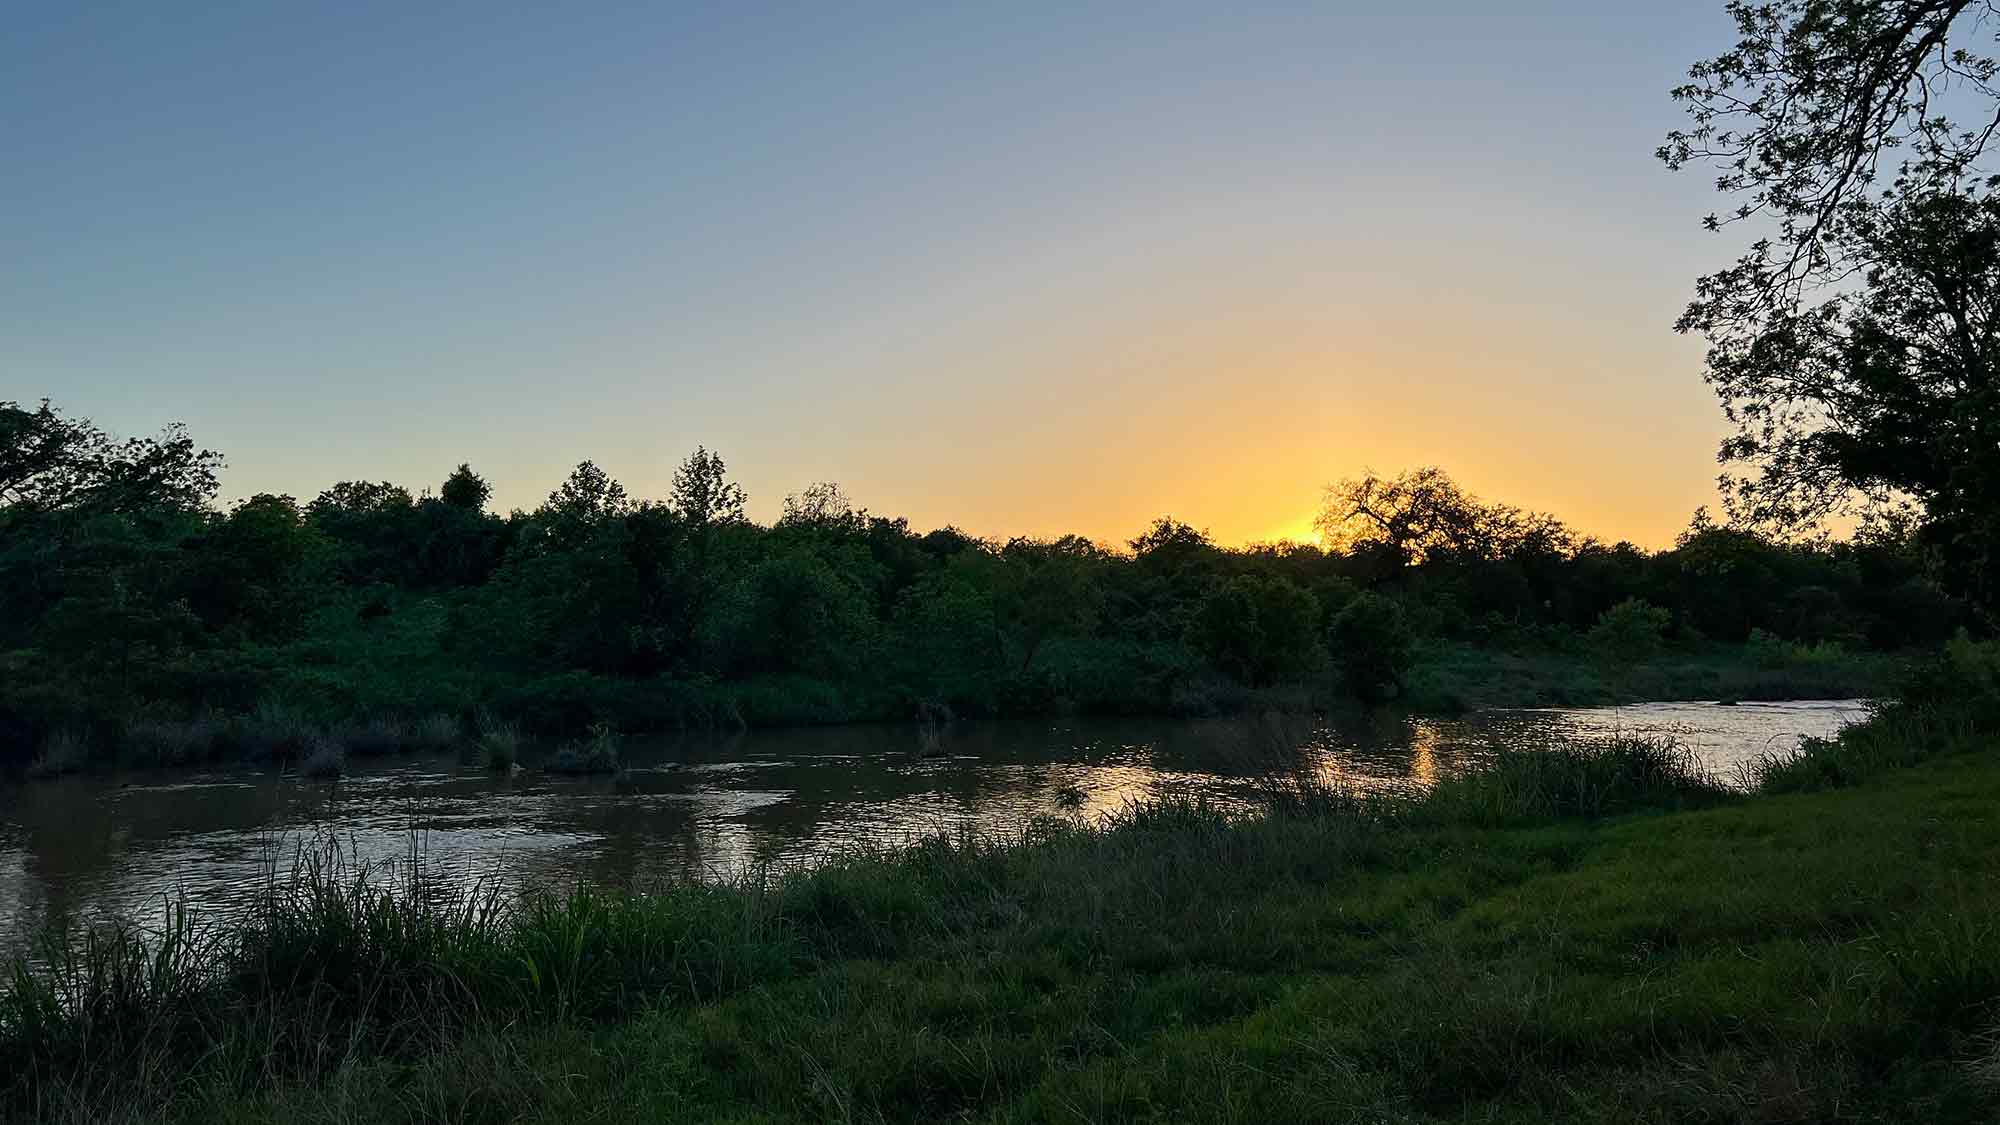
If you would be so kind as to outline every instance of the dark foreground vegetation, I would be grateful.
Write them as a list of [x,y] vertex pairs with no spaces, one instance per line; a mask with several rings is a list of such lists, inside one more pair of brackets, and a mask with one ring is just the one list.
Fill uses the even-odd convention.
[[1513,753],[1421,796],[1365,795],[1279,768],[1251,814],[1168,798],[1096,827],[1050,820],[1004,843],[953,837],[795,874],[637,894],[598,888],[508,902],[406,878],[386,892],[319,852],[228,930],[174,915],[164,933],[114,930],[55,939],[0,987],[0,1102],[11,1115],[61,1121],[748,1120],[1990,1121],[2000,1101],[2000,756],[2000,651],[1964,643],[1905,701],[1839,738],[1763,765],[1749,795],[1719,785],[1673,746],[1622,742]]
[[279,759],[335,770],[342,755],[473,743],[498,723],[572,738],[598,723],[620,732],[682,727],[1068,711],[1182,713],[1388,701],[1430,708],[1667,698],[1871,695],[1892,679],[1897,652],[1934,646],[1973,617],[1929,576],[1924,547],[1908,528],[1884,524],[1849,542],[1797,545],[1697,522],[1673,549],[1657,553],[1580,537],[1551,517],[1472,499],[1436,470],[1350,482],[1329,493],[1323,546],[1218,547],[1196,529],[1167,518],[1117,550],[1079,538],[992,542],[867,514],[826,484],[789,498],[774,526],[752,525],[719,456],[697,450],[662,501],[636,501],[587,461],[535,511],[488,512],[488,484],[463,465],[429,495],[381,482],[341,482],[307,502],[269,494],[216,508],[218,459],[181,432],[122,442],[53,408],[0,404],[0,762],[59,772],[105,758],[165,764],[218,758]]

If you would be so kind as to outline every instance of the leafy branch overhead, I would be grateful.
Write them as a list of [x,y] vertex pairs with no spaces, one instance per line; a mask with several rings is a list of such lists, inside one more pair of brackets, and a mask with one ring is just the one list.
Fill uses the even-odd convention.
[[1781,3],[1728,5],[1740,39],[1731,50],[1695,64],[1675,96],[1688,108],[1690,126],[1670,133],[1657,154],[1671,168],[1710,166],[1731,208],[1707,221],[1717,231],[1743,224],[1757,234],[1733,263],[1701,278],[1676,327],[1707,339],[1706,375],[1735,428],[1718,451],[1732,517],[1786,533],[1821,526],[1832,517],[1910,509],[1943,563],[1969,580],[1976,601],[1995,602],[1985,578],[2000,552],[2000,388],[2000,183],[1988,152],[2000,127],[2000,92],[1993,53],[2000,8],[1990,0],[1786,0]]

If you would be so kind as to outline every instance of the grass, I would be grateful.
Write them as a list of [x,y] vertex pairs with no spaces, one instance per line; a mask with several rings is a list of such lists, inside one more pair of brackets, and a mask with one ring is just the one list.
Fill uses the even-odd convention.
[[79,771],[85,765],[88,755],[88,742],[81,734],[70,730],[58,730],[47,738],[28,767],[28,776],[35,778],[51,778]]
[[132,765],[159,767],[185,766],[220,760],[299,763],[303,772],[308,762],[344,762],[347,756],[368,757],[417,752],[449,752],[465,744],[460,723],[449,714],[433,713],[413,722],[385,716],[328,724],[318,723],[296,708],[267,702],[246,715],[227,716],[205,713],[187,719],[143,718],[123,723],[115,740],[119,758]]
[[1709,646],[1695,649],[1663,651],[1642,659],[1615,659],[1586,648],[1512,651],[1445,643],[1422,651],[1398,703],[1415,711],[1453,713],[1492,707],[1598,706],[1632,702],[1718,699],[1734,701],[1881,697],[1899,690],[1906,676],[1908,659],[1885,653],[1848,651],[1835,646]]
[[306,778],[324,780],[338,779],[346,770],[346,747],[340,742],[326,736],[315,736],[308,743],[303,753],[299,768],[300,775]]
[[607,726],[599,724],[592,727],[588,739],[568,742],[561,745],[543,767],[546,772],[572,775],[617,773],[622,767],[620,742],[617,734]]
[[1424,796],[1357,793],[1302,771],[1272,776],[1263,815],[1241,816],[1179,798],[1132,806],[1101,827],[1047,820],[1003,842],[955,836],[732,886],[677,886],[643,895],[587,888],[517,901],[430,884],[422,869],[361,873],[315,851],[238,926],[205,930],[176,915],[159,935],[118,930],[56,938],[0,991],[0,1109],[54,1121],[1277,1121],[1991,1121],[2000,1105],[2000,763],[1980,725],[1926,709],[1891,709],[1869,725],[1765,770],[1766,796],[1726,792],[1669,745],[1615,742],[1512,755]]
[[489,770],[503,773],[513,770],[518,763],[520,748],[524,740],[519,727],[512,723],[495,719],[489,715],[481,716],[475,743],[481,759]]

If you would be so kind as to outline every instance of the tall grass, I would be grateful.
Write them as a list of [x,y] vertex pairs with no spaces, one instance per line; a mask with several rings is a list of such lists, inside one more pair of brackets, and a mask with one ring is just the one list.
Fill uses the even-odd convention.
[[[297,764],[303,769],[309,758],[319,760],[314,772],[346,756],[369,757],[412,752],[448,752],[465,746],[465,734],[457,718],[437,712],[412,721],[386,714],[324,725],[294,706],[269,699],[248,713],[226,716],[211,712],[180,718],[148,714],[125,720],[97,745],[112,759],[125,764],[148,767],[184,766],[226,759],[259,763]],[[59,731],[50,741],[45,763],[30,763],[31,776],[52,776],[83,767],[87,746],[75,732]]]
[[288,761],[301,757],[321,730],[299,710],[279,703],[265,702],[248,715],[231,721],[226,738],[240,756],[251,761]]
[[331,735],[347,752],[362,757],[389,755],[402,751],[411,744],[411,732],[408,725],[396,719],[379,717],[365,722],[351,723],[335,728]]
[[88,742],[81,733],[63,728],[49,735],[28,767],[30,777],[48,778],[76,772],[83,768],[88,759]]
[[126,757],[135,764],[147,766],[179,766],[195,764],[211,760],[222,752],[228,741],[229,725],[227,721],[210,715],[202,715],[189,720],[140,719],[127,723],[121,734],[121,747]]
[[339,778],[346,770],[346,749],[342,743],[326,735],[315,735],[307,744],[299,768],[300,775],[307,778],[324,780]]
[[1536,748],[1493,747],[1489,762],[1482,768],[1445,778],[1420,803],[1419,813],[1428,820],[1491,827],[1549,819],[1601,817],[1647,809],[1677,809],[1714,805],[1728,798],[1729,791],[1689,748],[1667,739],[1613,738],[1559,742]]
[[1906,767],[1954,749],[1978,746],[1984,726],[1972,715],[1957,709],[1899,703],[1878,709],[1868,721],[1851,727],[1832,738],[1805,739],[1792,751],[1764,755],[1748,765],[1744,775],[1748,788],[1761,793],[1792,793],[1851,786],[1886,771]]
[[593,726],[587,739],[567,742],[560,746],[544,767],[549,772],[564,774],[597,774],[618,772],[623,765],[619,735],[606,724],[598,724]]
[[508,772],[516,767],[523,738],[520,728],[515,724],[484,715],[479,720],[475,745],[486,767],[495,772]]
[[709,998],[788,970],[799,949],[757,889],[684,886],[647,896],[579,888],[565,895],[505,897],[492,888],[443,883],[421,862],[390,868],[351,864],[333,843],[300,851],[286,877],[272,879],[256,902],[228,927],[199,927],[178,907],[157,930],[122,924],[50,934],[28,955],[13,959],[0,989],[0,1112],[46,1113],[66,1105],[104,1105],[164,1098],[191,1067],[271,1081],[323,1073],[346,1059],[421,1049],[472,1026],[611,1017],[650,1004]]
[[1565,739],[1534,747],[1492,745],[1479,767],[1442,778],[1429,789],[1364,788],[1328,766],[1313,753],[1296,717],[1268,712],[1236,749],[1238,768],[1255,776],[1251,791],[1261,808],[1285,816],[1408,820],[1428,824],[1456,824],[1492,827],[1542,820],[1601,817],[1645,809],[1676,809],[1709,805],[1728,799],[1730,791],[1691,749],[1668,738]]
[[420,751],[443,752],[457,748],[463,742],[463,732],[458,720],[451,715],[440,712],[427,715],[412,726],[409,739],[412,748]]

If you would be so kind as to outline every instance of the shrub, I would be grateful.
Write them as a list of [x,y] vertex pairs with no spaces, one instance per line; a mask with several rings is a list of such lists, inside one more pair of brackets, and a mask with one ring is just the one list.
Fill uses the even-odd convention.
[[1672,612],[1637,598],[1627,598],[1603,612],[1589,632],[1589,642],[1601,651],[1623,660],[1633,661],[1646,659],[1657,654],[1663,645],[1665,635],[1672,622]]
[[1745,644],[1745,656],[1755,665],[1766,668],[1779,668],[1790,662],[1793,646],[1774,634],[1761,628],[1752,628]]
[[1380,702],[1400,695],[1413,660],[1411,631],[1400,604],[1374,592],[1356,596],[1333,620],[1330,629],[1331,646],[1350,690],[1363,701]]
[[1190,640],[1204,658],[1245,685],[1262,686],[1303,675],[1315,657],[1314,631],[1320,611],[1314,595],[1287,579],[1243,574],[1210,592],[1198,606],[1190,631]]
[[1745,645],[1746,654],[1754,664],[1766,668],[1805,667],[1821,667],[1839,664],[1851,658],[1848,649],[1839,641],[1825,640],[1810,645],[1789,642],[1761,628],[1752,629]]

